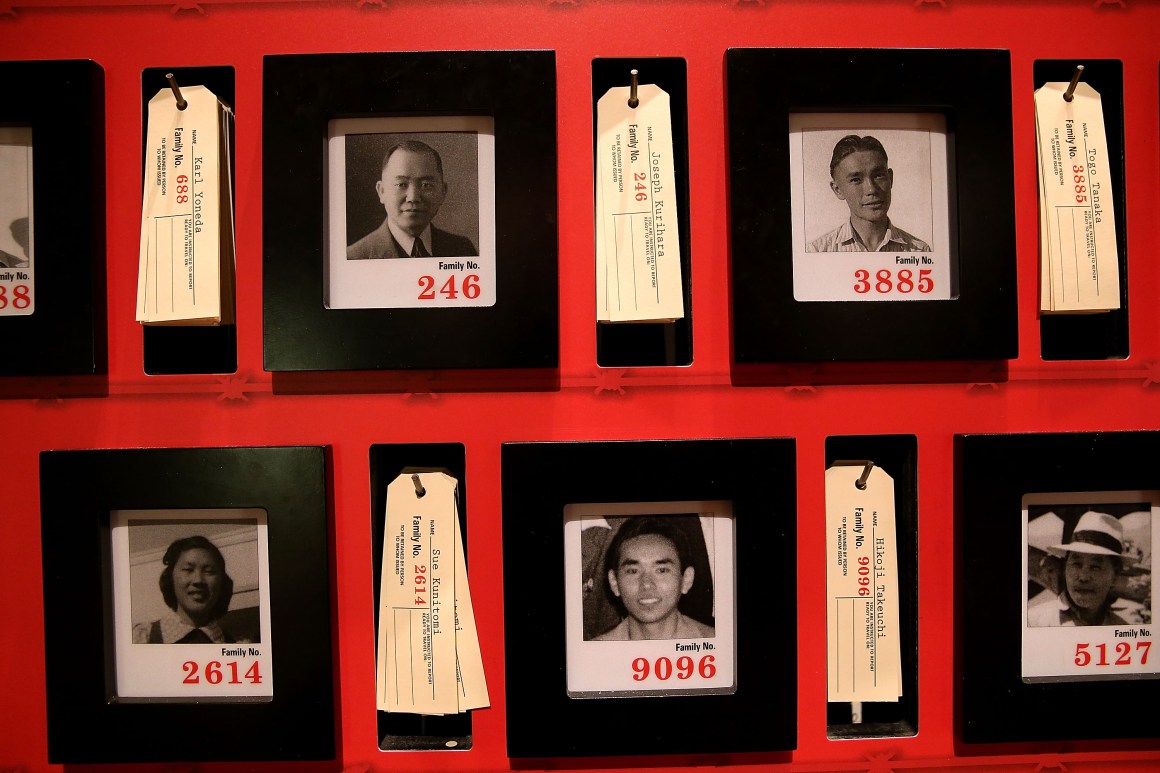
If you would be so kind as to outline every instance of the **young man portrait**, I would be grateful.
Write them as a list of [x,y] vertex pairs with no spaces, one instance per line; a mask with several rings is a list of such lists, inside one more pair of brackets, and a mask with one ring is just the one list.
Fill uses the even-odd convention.
[[828,233],[807,243],[805,252],[874,252],[920,253],[932,251],[929,244],[892,223],[888,215],[894,182],[894,171],[890,168],[886,150],[878,139],[869,135],[861,136],[850,134],[841,138],[834,147],[830,163],[830,190],[849,208],[849,218]]
[[606,591],[622,618],[616,625],[595,637],[595,641],[613,641],[708,638],[716,635],[713,627],[682,612],[681,605],[697,579],[688,537],[675,521],[682,516],[659,517],[640,516],[627,519],[610,541],[605,555]]

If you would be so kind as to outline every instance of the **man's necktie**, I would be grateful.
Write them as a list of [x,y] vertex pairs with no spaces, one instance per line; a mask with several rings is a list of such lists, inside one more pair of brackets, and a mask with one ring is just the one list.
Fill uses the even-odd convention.
[[411,257],[431,257],[430,253],[425,248],[421,239],[420,238],[416,238],[413,243],[411,253]]

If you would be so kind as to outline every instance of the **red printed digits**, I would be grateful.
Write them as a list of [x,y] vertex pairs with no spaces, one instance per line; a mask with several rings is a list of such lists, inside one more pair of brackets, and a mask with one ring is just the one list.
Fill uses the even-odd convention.
[[1108,643],[1077,643],[1074,659],[1075,666],[1082,667],[1132,666],[1135,661],[1140,665],[1147,665],[1151,644],[1150,640],[1136,641],[1134,649],[1131,643],[1122,641],[1116,643],[1114,649],[1114,660],[1109,661]]
[[[221,684],[225,675],[223,668],[228,669],[230,678],[226,684],[243,684],[238,677],[239,665],[237,661],[230,661],[224,664],[218,661],[211,661],[205,664],[204,670],[196,661],[184,661],[182,665],[182,670],[185,675],[181,683],[194,685],[201,684],[203,674],[207,683],[213,685]],[[259,667],[259,661],[254,661],[244,673],[242,678],[253,684],[261,684],[262,680]]]
[[650,673],[657,681],[667,681],[675,675],[678,680],[687,680],[693,677],[694,673],[702,679],[711,679],[716,675],[715,656],[705,654],[695,666],[692,657],[684,655],[676,659],[675,668],[673,662],[670,658],[663,656],[657,658],[652,664],[647,658],[641,657],[635,658],[632,662],[633,680],[640,682],[650,678]]
[[13,286],[11,300],[7,294],[7,286],[0,284],[0,310],[7,308],[9,304],[16,309],[27,309],[31,303],[31,299],[28,286],[22,284]]
[[420,300],[436,300],[436,292],[450,300],[455,300],[461,293],[466,298],[472,300],[479,297],[481,290],[479,283],[481,278],[476,274],[469,274],[463,280],[461,284],[457,286],[456,275],[449,276],[437,290],[435,289],[436,279],[429,275],[419,276],[418,283],[421,289],[417,297]]
[[870,560],[869,556],[862,556],[858,557],[857,580],[859,586],[858,591],[859,596],[870,596],[869,586],[870,582],[869,576],[870,570],[869,566]]
[[647,174],[639,172],[635,172],[634,177],[635,185],[634,190],[638,192],[635,193],[635,199],[638,201],[644,201],[648,198],[647,189],[647,185],[643,182],[647,180]]
[[916,290],[920,294],[928,294],[934,291],[934,281],[931,275],[933,269],[919,269],[916,283],[912,269],[901,269],[896,274],[889,269],[880,269],[875,272],[872,283],[870,271],[858,268],[854,273],[854,291],[859,294],[867,294],[872,290],[879,295],[897,294],[908,295]]

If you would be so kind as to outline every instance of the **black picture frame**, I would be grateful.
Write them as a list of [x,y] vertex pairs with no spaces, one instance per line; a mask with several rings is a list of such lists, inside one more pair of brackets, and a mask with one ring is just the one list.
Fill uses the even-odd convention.
[[[508,443],[501,449],[505,594],[507,756],[532,759],[733,753],[787,753],[796,747],[797,645],[791,621],[796,620],[796,500],[795,441],[790,438]],[[737,683],[734,694],[571,699],[566,695],[565,573],[558,570],[564,556],[564,506],[584,502],[650,502],[730,499],[734,518]],[[530,565],[556,566],[558,571],[538,572],[532,599],[528,584],[513,579],[526,575]]]
[[[730,184],[733,383],[744,384],[755,374],[759,384],[763,366],[779,363],[859,363],[942,360],[999,361],[1017,357],[1016,263],[1013,170],[1010,54],[1002,50],[833,49],[731,49],[726,53]],[[957,299],[925,301],[796,301],[793,294],[789,144],[789,115],[800,112],[933,112],[946,116],[952,258],[957,266]],[[783,73],[802,73],[804,77],[784,78]],[[816,370],[813,378],[824,381],[825,373]]]
[[[530,388],[554,388],[558,380],[557,198],[555,53],[551,51],[474,51],[285,55],[264,58],[264,364],[272,372],[411,370],[523,370],[514,381]],[[494,306],[450,309],[326,309],[324,302],[325,245],[324,240],[324,141],[330,119],[353,117],[491,115],[495,123],[497,301]]]
[[[40,460],[45,618],[48,761],[57,764],[163,762],[334,760],[337,731],[331,625],[330,527],[328,513],[326,448],[320,447],[239,447],[235,448],[134,449],[42,452]],[[238,508],[262,507],[267,513],[274,696],[270,701],[245,703],[110,702],[109,681],[113,660],[110,512],[117,509]],[[174,727],[213,727],[210,741],[184,744],[174,739]]]
[[[0,394],[16,396],[102,396],[107,394],[107,315],[105,253],[105,153],[104,70],[90,60],[0,62],[0,79],[5,85],[5,96],[0,107],[0,124],[31,126],[33,141],[33,213],[40,213],[41,226],[33,232],[35,312],[28,316],[0,316],[0,329],[5,340],[4,357],[0,359],[0,376],[83,376],[99,378],[75,383],[0,384]],[[45,84],[52,84],[53,99],[45,99]],[[66,228],[58,222],[62,212],[68,214]]]
[[1022,567],[1023,496],[1034,493],[1160,490],[1160,473],[1154,463],[1154,451],[1160,441],[1159,432],[1091,432],[954,436],[955,488],[955,707],[956,749],[964,754],[1058,751],[1060,741],[1072,748],[1157,748],[1160,732],[1150,711],[1069,711],[1069,707],[1151,706],[1160,688],[1158,680],[1023,682],[1021,667],[1021,602],[1017,590],[1025,580]]
[[1083,80],[1094,88],[1101,96],[1109,162],[1107,170],[1115,204],[1115,229],[1120,277],[1120,308],[1099,314],[1039,314],[1040,348],[1043,359],[1048,361],[1122,359],[1129,355],[1130,345],[1127,230],[1126,219],[1124,116],[1124,82],[1122,61],[1109,59],[1075,60],[1035,60],[1033,67],[1034,88],[1038,89],[1048,82],[1070,80],[1077,64],[1084,65]]

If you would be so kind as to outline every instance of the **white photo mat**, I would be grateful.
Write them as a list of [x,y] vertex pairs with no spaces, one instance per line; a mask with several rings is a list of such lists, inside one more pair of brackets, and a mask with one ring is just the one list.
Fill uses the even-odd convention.
[[[1022,677],[1024,682],[1071,681],[1160,678],[1160,649],[1155,647],[1151,578],[1152,558],[1160,547],[1160,491],[1109,491],[1105,492],[1071,492],[1026,494],[1022,500],[1022,585],[1021,589]],[[1100,505],[1133,510],[1119,518],[1124,528],[1124,539],[1134,557],[1125,559],[1121,577],[1129,575],[1146,585],[1147,605],[1119,597],[1111,608],[1128,622],[1123,625],[1069,625],[1029,626],[1029,608],[1040,603],[1054,603],[1050,589],[1045,588],[1033,598],[1029,597],[1028,586],[1043,587],[1037,567],[1031,565],[1030,554],[1053,554],[1059,559],[1058,582],[1061,590],[1064,582],[1062,551],[1052,549],[1062,541],[1063,521],[1053,513],[1053,509],[1090,510],[1101,511]]]
[[[675,502],[587,503],[566,505],[564,515],[566,651],[567,693],[572,698],[590,698],[709,693],[730,694],[736,692],[736,635],[734,558],[735,548],[732,503],[725,501],[685,501]],[[582,522],[586,519],[641,516],[663,517],[690,514],[699,515],[712,573],[714,636],[709,639],[626,641],[585,641],[583,626],[583,573],[581,543]]]
[[[271,700],[273,691],[267,515],[261,508],[220,509],[114,510],[110,515],[115,663],[115,699],[124,702],[153,699],[174,702],[238,702]],[[157,584],[163,567],[161,559],[171,541],[190,536],[205,536],[224,554],[226,573],[234,579],[234,596],[229,608],[258,607],[259,641],[230,643],[157,645],[134,643],[133,625],[148,624],[168,611]]]
[[[325,166],[325,306],[330,309],[379,308],[449,308],[494,306],[496,299],[495,184],[494,119],[489,116],[451,116],[443,117],[387,117],[330,120],[326,144],[327,162]],[[400,139],[422,139],[439,151],[439,133],[473,133],[477,140],[477,170],[452,169],[445,165],[444,177],[450,189],[441,211],[455,207],[456,186],[464,183],[463,175],[471,175],[477,183],[478,257],[347,260],[347,247],[367,234],[347,233],[347,138],[352,135],[403,135]],[[365,196],[373,202],[377,196],[374,189],[368,185]],[[439,226],[446,219],[437,214],[432,225]]]
[[[794,298],[799,301],[876,301],[943,300],[957,296],[949,221],[948,157],[945,116],[934,113],[791,113],[789,117]],[[835,144],[847,134],[876,137],[885,148],[894,179],[889,212],[891,223],[930,245],[930,252],[807,252],[807,245],[850,220],[849,207],[831,190],[829,166]],[[918,284],[923,277],[933,282],[929,292],[923,292]]]

